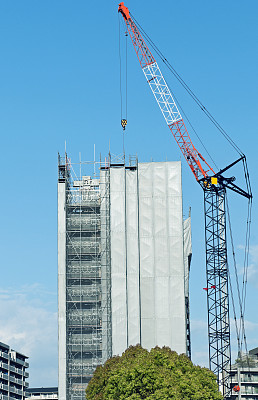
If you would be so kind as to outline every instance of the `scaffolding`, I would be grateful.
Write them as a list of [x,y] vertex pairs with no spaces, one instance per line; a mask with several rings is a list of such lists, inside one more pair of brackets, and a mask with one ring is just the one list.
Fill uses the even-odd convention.
[[[138,163],[138,158],[131,155],[127,161],[124,155],[110,156],[97,163],[85,162],[71,163],[65,154],[64,158],[59,157],[58,219],[59,223],[59,279],[59,400],[85,400],[85,389],[97,366],[102,364],[114,354],[121,354],[128,346],[138,343],[149,349],[157,345],[166,345],[181,353],[186,352],[190,357],[190,338],[188,285],[191,256],[190,217],[183,223],[182,209],[181,166],[180,162]],[[112,249],[112,278],[111,275],[111,247]]]
[[[85,389],[97,366],[102,364],[112,355],[111,340],[111,290],[110,251],[109,174],[108,170],[101,179],[96,173],[95,163],[79,163],[79,175],[75,172],[76,166],[71,163],[67,156],[63,157],[58,156],[59,175],[59,182],[65,185],[66,252],[65,259],[66,291],[65,295],[66,329],[66,348],[62,350],[66,352],[66,398],[70,400],[85,400]],[[87,175],[83,175],[83,170],[86,166],[87,172],[94,166],[93,178]]]

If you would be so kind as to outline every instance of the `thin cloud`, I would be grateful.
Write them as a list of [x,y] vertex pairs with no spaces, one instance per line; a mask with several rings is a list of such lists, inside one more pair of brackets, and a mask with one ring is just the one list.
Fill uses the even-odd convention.
[[28,286],[24,286],[18,289],[16,288],[0,289],[0,341],[8,344],[15,350],[19,351],[29,357],[29,371],[30,376],[29,380],[30,386],[57,386],[57,313],[51,310],[50,304],[56,303],[55,294],[51,294],[38,284]]
[[207,321],[201,320],[191,320],[191,325],[190,323],[191,331],[192,332],[199,331],[203,331],[207,332]]
[[[258,286],[258,245],[251,245],[249,249],[249,262],[247,270],[247,279],[250,284],[257,288]],[[243,276],[244,269],[245,268],[238,266],[238,275]],[[243,251],[245,251],[245,247],[243,245],[239,245],[238,248]]]
[[204,367],[208,367],[208,347],[207,350],[199,351],[194,351],[192,355],[192,360],[195,365],[198,365]]
[[[192,353],[192,361],[196,364],[202,366],[208,367],[208,332],[207,321],[203,320],[191,320],[191,331]],[[247,337],[247,342],[248,350],[257,347],[258,327],[258,323],[249,320],[245,320],[245,330]],[[230,318],[231,344],[232,358],[233,362],[237,357],[238,349],[234,319]],[[241,320],[237,320],[238,328]],[[243,342],[243,351],[245,351],[245,345]]]

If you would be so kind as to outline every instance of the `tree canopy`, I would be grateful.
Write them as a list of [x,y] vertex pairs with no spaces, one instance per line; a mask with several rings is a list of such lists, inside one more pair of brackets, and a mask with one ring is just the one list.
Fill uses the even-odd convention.
[[134,400],[142,399],[151,400],[164,400],[168,399],[179,400],[216,400],[224,399],[218,389],[215,376],[209,369],[194,365],[185,354],[179,355],[167,347],[160,348],[156,347],[149,351],[138,345],[129,347],[121,356],[115,356],[110,359],[102,366],[97,367],[91,380],[86,390],[86,396],[87,400]]

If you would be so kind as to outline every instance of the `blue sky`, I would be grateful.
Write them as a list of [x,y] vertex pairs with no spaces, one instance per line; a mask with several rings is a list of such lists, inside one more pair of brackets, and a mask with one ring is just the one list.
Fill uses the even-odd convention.
[[[107,154],[110,143],[112,153],[119,154],[122,150],[122,133],[120,125],[119,63],[118,49],[119,35],[117,8],[119,2],[109,1],[88,2],[80,0],[74,2],[63,0],[41,2],[33,0],[0,2],[0,43],[1,61],[0,116],[2,175],[1,228],[0,340],[30,355],[30,386],[57,385],[57,328],[56,324],[57,302],[57,151],[64,153],[64,143],[67,142],[67,150],[73,161],[78,161],[80,152],[83,160],[92,160],[94,144],[97,153]],[[256,315],[258,272],[257,192],[257,95],[258,85],[257,72],[258,56],[257,47],[258,31],[257,27],[258,5],[257,0],[241,1],[187,1],[141,2],[129,0],[126,4],[143,27],[171,63],[247,156],[254,197],[250,263],[250,276],[246,309],[247,337],[250,348],[258,346],[258,323]],[[140,161],[180,160],[180,152],[166,125],[146,83],[131,44],[128,42],[128,126],[126,130],[125,145],[127,155],[137,153]],[[189,205],[192,209],[193,258],[191,272],[192,361],[207,365],[206,312],[204,250],[203,194],[183,159],[183,182],[184,212],[187,217]],[[184,110],[221,169],[238,157],[205,118],[158,59],[164,74]],[[238,268],[240,274],[244,239],[245,200],[230,195],[232,222],[239,261]],[[125,39],[121,22],[121,47],[124,55]],[[197,138],[193,135],[194,145],[206,156]],[[234,174],[241,176],[241,170],[235,169]]]

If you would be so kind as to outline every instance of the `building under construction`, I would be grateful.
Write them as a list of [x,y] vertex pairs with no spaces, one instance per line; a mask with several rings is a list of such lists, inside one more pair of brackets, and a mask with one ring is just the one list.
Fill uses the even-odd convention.
[[139,343],[146,348],[165,345],[178,352],[190,355],[189,290],[188,284],[191,255],[191,236],[190,217],[184,221],[182,209],[181,162],[161,162],[139,163],[136,157],[130,157],[127,163],[124,157],[109,157],[98,163],[81,162],[73,165],[65,154],[63,158],[59,156],[58,174],[58,262],[59,346],[59,400],[85,400],[85,389],[97,365],[102,364],[113,355],[120,354],[129,346]]

